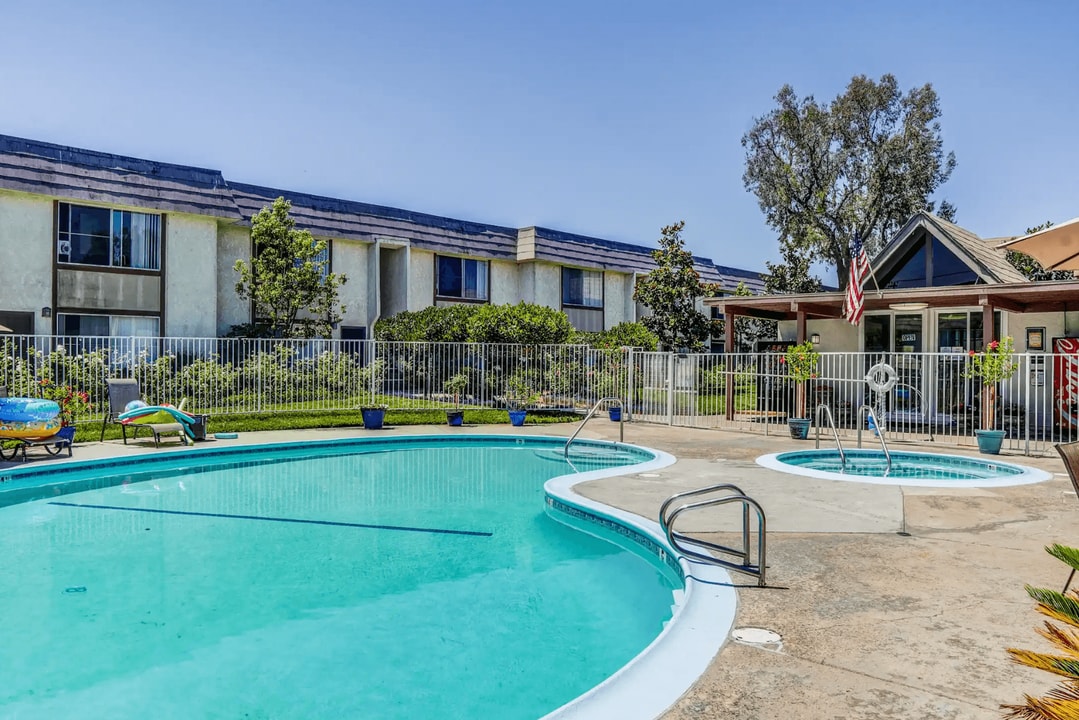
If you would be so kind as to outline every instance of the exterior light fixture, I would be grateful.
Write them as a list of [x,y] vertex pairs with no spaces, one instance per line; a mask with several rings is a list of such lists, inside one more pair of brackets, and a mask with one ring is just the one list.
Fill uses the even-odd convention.
[[812,344],[820,344],[821,338],[819,333],[814,333],[810,335],[810,340]]
[[47,306],[41,309],[41,317],[46,318],[50,318],[52,315],[52,308]]
[[917,311],[926,309],[929,305],[925,302],[901,302],[889,304],[889,308],[893,310],[904,311]]

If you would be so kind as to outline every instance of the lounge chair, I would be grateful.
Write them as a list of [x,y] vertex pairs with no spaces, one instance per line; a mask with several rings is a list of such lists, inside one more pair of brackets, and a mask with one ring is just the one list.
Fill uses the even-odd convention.
[[[1062,443],[1055,446],[1063,461],[1067,472],[1077,496],[1079,496],[1079,441],[1076,442]],[[1066,593],[1077,570],[1073,569],[1069,576],[1062,592]]]
[[148,429],[152,433],[156,447],[159,447],[161,435],[178,434],[182,442],[186,445],[188,441],[186,433],[181,423],[140,424],[128,424],[120,422],[119,417],[125,410],[128,404],[136,400],[142,400],[138,381],[133,379],[108,379],[107,383],[108,387],[108,415],[102,425],[101,439],[103,442],[106,425],[115,424],[120,425],[124,444],[127,444],[128,436],[127,429],[131,430],[131,439],[137,438],[140,428]]

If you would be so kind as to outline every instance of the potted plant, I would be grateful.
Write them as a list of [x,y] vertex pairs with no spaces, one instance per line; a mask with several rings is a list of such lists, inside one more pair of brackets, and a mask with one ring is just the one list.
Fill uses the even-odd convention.
[[383,427],[387,405],[382,403],[373,402],[377,393],[382,387],[385,365],[384,361],[380,358],[373,361],[361,370],[359,379],[361,387],[369,388],[371,402],[360,407],[363,420],[364,429],[379,429]]
[[443,384],[443,388],[444,392],[453,396],[454,400],[454,410],[447,409],[446,411],[448,424],[452,426],[461,426],[463,422],[463,411],[460,407],[460,400],[461,394],[468,388],[469,380],[467,373],[459,372],[446,380]]
[[513,426],[522,426],[527,416],[527,409],[538,401],[538,395],[526,378],[522,373],[516,373],[508,379],[505,394],[505,401],[510,421]]
[[88,394],[69,385],[60,385],[47,378],[43,378],[39,382],[41,396],[45,399],[51,400],[57,403],[60,409],[61,428],[55,435],[55,439],[73,443],[76,429],[75,424],[77,419],[87,416],[92,409]]
[[385,404],[361,407],[361,410],[364,429],[382,429],[384,423],[385,413],[388,408]]
[[1013,355],[1013,340],[1010,336],[998,341],[991,341],[983,352],[970,351],[968,365],[963,376],[968,379],[980,379],[982,387],[981,428],[975,431],[980,452],[987,454],[998,454],[1004,438],[1005,432],[996,428],[996,405],[999,383],[1013,376],[1018,367]]
[[[594,388],[599,399],[614,397],[623,402],[622,395],[624,391],[625,382],[621,367],[616,362],[612,362],[606,370],[599,372],[595,382]],[[621,421],[622,405],[608,404],[607,408],[609,419],[616,422]]]
[[788,424],[792,439],[807,439],[811,420],[806,417],[806,382],[817,377],[817,366],[820,356],[810,341],[789,347],[785,356],[780,358],[780,363],[786,366],[788,375],[796,384],[795,413],[794,417],[788,417]]

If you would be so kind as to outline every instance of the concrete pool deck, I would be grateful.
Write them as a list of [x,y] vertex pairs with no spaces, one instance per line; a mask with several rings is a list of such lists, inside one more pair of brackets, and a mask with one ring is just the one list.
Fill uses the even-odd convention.
[[[1055,476],[1041,484],[985,489],[915,488],[805,478],[762,468],[753,461],[761,454],[812,447],[812,441],[665,426],[626,424],[626,441],[669,452],[679,459],[673,466],[645,474],[608,478],[578,485],[578,493],[654,520],[661,502],[673,493],[720,482],[734,482],[759,501],[768,515],[768,588],[758,589],[753,578],[733,575],[740,587],[736,627],[762,627],[781,634],[782,645],[765,647],[728,641],[699,681],[663,717],[667,720],[710,718],[1000,718],[1000,703],[1021,703],[1023,694],[1042,695],[1056,683],[1050,675],[1012,665],[1006,647],[1045,648],[1034,630],[1041,622],[1023,584],[1061,588],[1068,571],[1042,549],[1049,543],[1079,544],[1079,503],[1057,457],[1000,456],[1005,460],[1044,469]],[[356,428],[248,433],[212,444],[275,442],[388,434],[464,433],[569,435],[577,425],[507,426],[406,426],[374,432]],[[183,446],[169,441],[158,449],[142,439],[125,447],[119,440],[76,445],[74,460],[182,450]],[[732,545],[739,511],[729,507],[687,519],[686,528]],[[617,439],[617,425],[597,418],[583,432],[584,437]],[[938,445],[895,443],[903,449],[976,454]],[[64,462],[32,449],[28,465]],[[0,469],[22,467],[23,463],[0,462]]]

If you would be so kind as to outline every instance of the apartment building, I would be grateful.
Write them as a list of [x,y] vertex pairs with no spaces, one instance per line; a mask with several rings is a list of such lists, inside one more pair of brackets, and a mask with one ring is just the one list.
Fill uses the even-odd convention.
[[[250,218],[280,195],[289,200],[298,226],[328,241],[331,268],[349,277],[339,294],[346,311],[335,333],[342,338],[364,339],[377,319],[402,311],[453,303],[536,303],[563,310],[579,330],[599,330],[639,318],[646,311],[632,301],[635,277],[652,269],[651,248],[535,227],[512,228],[229,181],[219,171],[139,159],[0,135],[0,323],[17,332],[75,335],[214,337],[251,320],[251,305],[236,294],[235,260],[251,258]],[[732,290],[741,282],[757,293],[763,288],[760,273],[722,266],[706,258],[694,258],[702,279]]]

